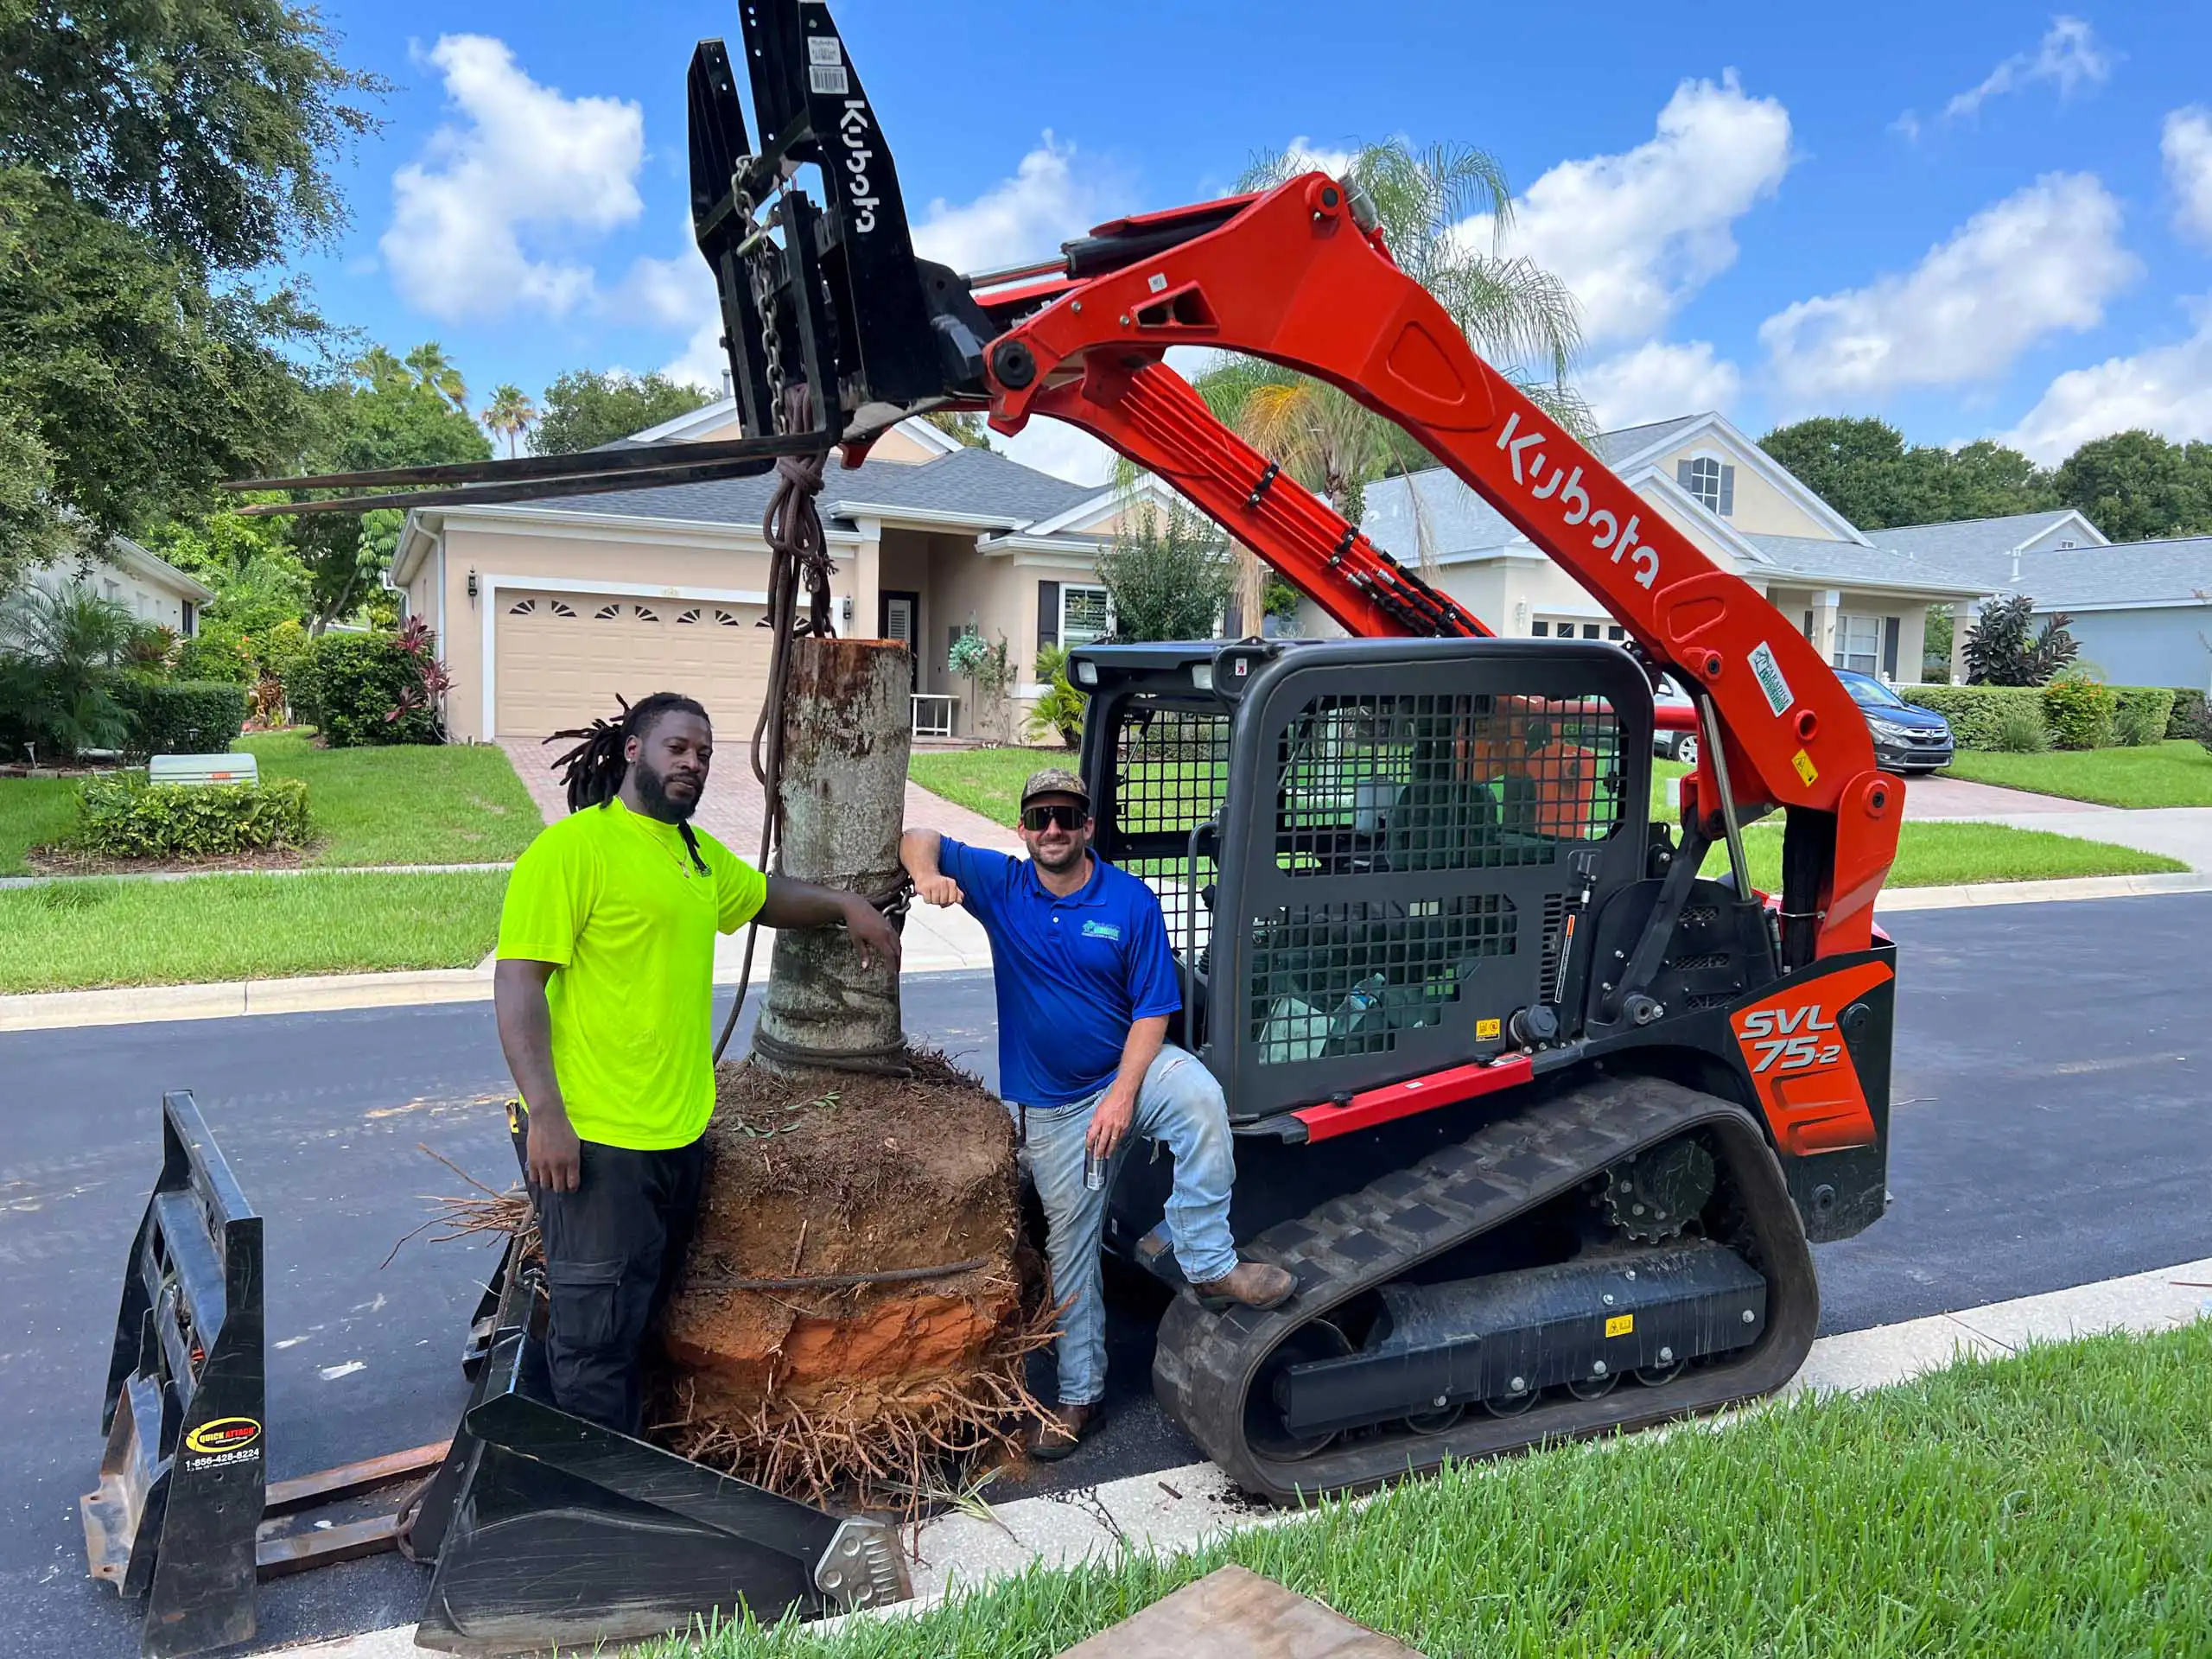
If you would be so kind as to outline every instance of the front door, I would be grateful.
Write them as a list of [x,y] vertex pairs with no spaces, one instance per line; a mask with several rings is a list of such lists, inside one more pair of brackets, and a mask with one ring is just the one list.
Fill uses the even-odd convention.
[[885,590],[880,594],[879,638],[901,642],[913,655],[912,668],[915,689],[918,689],[918,627],[919,597],[917,592]]

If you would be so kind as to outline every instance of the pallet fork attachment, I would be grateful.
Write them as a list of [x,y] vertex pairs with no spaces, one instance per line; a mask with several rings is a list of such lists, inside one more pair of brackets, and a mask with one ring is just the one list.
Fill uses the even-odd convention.
[[480,1323],[464,1357],[478,1360],[471,1400],[454,1439],[281,1481],[267,1478],[264,1229],[188,1090],[162,1097],[162,1162],[127,1262],[104,1406],[99,1482],[80,1502],[90,1574],[146,1603],[141,1650],[149,1659],[174,1659],[252,1639],[257,1581],[397,1548],[435,1567],[417,1642],[448,1652],[489,1656],[651,1636],[751,1610],[762,1621],[882,1605],[912,1594],[894,1531],[884,1522],[836,1516],[568,1414],[527,1393],[540,1274],[503,1262],[487,1330]]

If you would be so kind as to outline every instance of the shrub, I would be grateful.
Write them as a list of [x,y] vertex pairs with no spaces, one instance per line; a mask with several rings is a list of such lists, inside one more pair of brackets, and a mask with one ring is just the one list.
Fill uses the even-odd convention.
[[326,744],[334,747],[442,742],[444,737],[434,696],[445,688],[445,672],[430,652],[430,635],[416,619],[402,632],[326,633],[318,638],[288,684],[296,714],[317,726]]
[[2143,747],[2162,740],[2171,716],[2175,694],[2166,689],[2152,687],[2113,687],[2115,703],[2113,722],[2115,742],[2123,747]]
[[10,748],[36,747],[50,758],[67,758],[90,749],[112,749],[127,737],[127,719],[114,694],[135,622],[126,608],[78,583],[51,587],[32,582],[0,601],[0,734]]
[[2109,688],[2095,681],[2078,678],[2056,681],[2042,688],[2043,713],[2056,747],[2082,751],[2112,746],[2113,739],[2114,698]]
[[2033,623],[2034,601],[2026,595],[2018,595],[1986,603],[1963,644],[1969,683],[2004,686],[2041,686],[2077,657],[2080,647],[2068,631],[2072,618],[2059,613],[2045,619],[2038,632]]
[[136,756],[177,753],[210,753],[227,752],[242,728],[249,699],[245,686],[223,682],[164,681],[140,676],[127,676],[117,683],[116,696],[127,713],[126,751]]
[[204,632],[184,640],[178,652],[176,671],[181,679],[200,682],[223,682],[248,685],[255,677],[252,660],[243,640],[234,636]]
[[1086,696],[1073,687],[1066,676],[1067,649],[1058,645],[1040,645],[1036,655],[1035,670],[1038,679],[1049,684],[1047,691],[1037,700],[1025,721],[1025,734],[1033,738],[1057,735],[1066,748],[1074,749],[1079,745],[1087,702]]
[[1945,715],[1959,748],[1987,750],[1998,748],[2000,721],[2006,709],[2022,708],[2039,721],[2043,717],[2041,692],[2034,688],[1919,685],[1900,688],[1899,695],[1907,702]]
[[92,856],[116,859],[207,857],[305,846],[310,834],[306,785],[297,779],[270,779],[256,785],[151,785],[143,772],[127,772],[93,778],[79,785],[79,821],[66,843],[74,851]]
[[2016,702],[1999,709],[1993,741],[1986,747],[2003,753],[2044,753],[2050,746],[2050,734],[2041,709]]
[[2200,688],[2177,688],[2173,692],[2173,702],[2164,734],[2167,739],[2191,740],[2195,738],[2203,724],[2208,705],[2207,694]]

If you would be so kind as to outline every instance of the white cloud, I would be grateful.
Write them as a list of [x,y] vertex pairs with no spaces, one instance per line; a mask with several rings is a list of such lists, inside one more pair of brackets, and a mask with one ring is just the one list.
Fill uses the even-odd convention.
[[1288,174],[1293,175],[1318,170],[1341,180],[1350,169],[1356,155],[1353,149],[1318,145],[1303,134],[1293,138],[1284,150]]
[[2176,222],[2187,232],[2212,244],[2212,111],[2199,105],[2169,113],[2163,127],[2162,149],[2169,182],[2177,200]]
[[2086,330],[2101,321],[2104,303],[2136,276],[2139,264],[2119,243],[2120,206],[2093,175],[2053,174],[1979,213],[1907,274],[1882,276],[1866,287],[1796,302],[1764,321],[1759,331],[1776,383],[1788,402],[1802,408],[1843,398],[1872,399],[1907,386],[1955,385],[1987,379],[2003,372],[2023,353],[2054,332]]
[[394,213],[379,245],[401,296],[421,310],[449,320],[528,308],[563,315],[592,296],[595,283],[590,265],[562,257],[560,244],[626,224],[643,211],[634,181],[643,159],[643,121],[638,105],[607,98],[569,98],[530,79],[498,38],[464,35],[442,36],[427,59],[442,73],[447,94],[464,121],[439,128],[420,159],[401,167],[393,177]]
[[935,198],[912,229],[916,250],[923,257],[969,273],[1050,257],[1063,242],[1075,238],[1107,216],[1101,206],[1113,183],[1079,156],[1074,146],[1058,143],[1047,130],[1039,145],[1023,156],[1015,174],[971,201],[956,205]]
[[993,431],[992,445],[1021,464],[1087,486],[1103,487],[1111,480],[1116,459],[1115,451],[1087,433],[1054,419],[1040,416],[1032,419],[1019,434],[1010,438]]
[[2108,78],[2116,58],[2098,43],[2088,23],[2073,16],[2057,16],[2033,52],[2020,52],[2003,60],[1978,85],[1953,97],[1945,106],[1944,116],[1952,119],[1976,116],[1988,99],[2044,82],[2055,83],[2063,99],[2084,85],[2101,84]]
[[[1654,138],[1626,152],[1562,162],[1541,175],[1516,204],[1503,241],[1506,253],[1529,257],[1565,281],[1583,308],[1586,337],[1592,345],[1635,339],[1657,329],[1703,285],[1733,264],[1738,251],[1731,224],[1777,188],[1792,161],[1789,112],[1775,99],[1747,97],[1732,71],[1719,82],[1683,80],[1659,114]],[[1463,232],[1487,244],[1495,227],[1487,214],[1467,220]]]
[[2056,464],[2087,440],[2131,429],[2151,429],[2176,442],[2212,439],[2212,295],[2196,302],[2196,332],[2186,340],[2058,375],[2033,409],[2003,440],[2045,464]]
[[1713,345],[1707,341],[1673,344],[1652,341],[1582,370],[1575,381],[1601,429],[1609,429],[1713,410],[1726,411],[1740,391],[1741,376],[1734,363],[1717,357]]

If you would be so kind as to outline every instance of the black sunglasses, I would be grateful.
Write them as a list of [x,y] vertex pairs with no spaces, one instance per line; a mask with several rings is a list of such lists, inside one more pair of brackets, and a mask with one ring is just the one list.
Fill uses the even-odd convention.
[[1088,821],[1088,809],[1069,804],[1049,804],[1025,807],[1022,811],[1021,821],[1025,828],[1034,833],[1041,833],[1053,826],[1072,832],[1079,829]]

